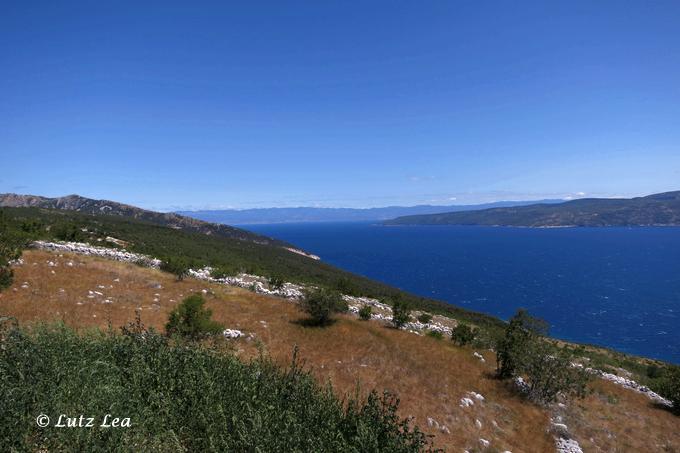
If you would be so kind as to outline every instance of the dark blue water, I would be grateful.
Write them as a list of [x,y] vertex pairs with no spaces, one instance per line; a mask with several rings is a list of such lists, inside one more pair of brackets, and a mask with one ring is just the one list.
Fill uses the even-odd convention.
[[680,228],[579,228],[545,229],[442,226],[386,227],[362,223],[250,225],[248,229],[287,241],[318,255],[326,262],[409,291],[507,319],[520,307],[550,322],[552,335],[568,340],[602,345],[626,352],[680,363]]

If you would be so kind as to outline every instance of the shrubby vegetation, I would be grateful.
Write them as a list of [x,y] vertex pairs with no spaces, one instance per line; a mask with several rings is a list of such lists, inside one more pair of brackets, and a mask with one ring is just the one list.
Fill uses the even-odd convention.
[[279,276],[270,276],[268,279],[269,286],[274,289],[282,289],[285,282],[284,279]]
[[87,236],[77,224],[72,222],[62,222],[64,223],[59,223],[52,227],[51,231],[55,238],[62,241],[75,242],[81,242],[87,238]]
[[669,366],[659,377],[659,383],[655,386],[655,390],[661,395],[671,401],[673,405],[672,409],[675,414],[680,415],[680,366]]
[[189,261],[181,257],[170,257],[163,260],[161,264],[160,269],[171,274],[175,275],[177,280],[180,281],[184,279],[188,274],[190,267]]
[[410,321],[411,317],[411,313],[412,307],[408,301],[401,297],[395,297],[391,304],[392,308],[392,322],[395,328],[399,329],[403,327],[406,323]]
[[438,340],[442,340],[444,337],[443,333],[441,331],[435,330],[428,330],[426,334],[428,336],[434,338]]
[[529,398],[539,403],[546,404],[555,401],[558,395],[571,396],[584,396],[589,376],[583,369],[571,365],[570,355],[566,351],[552,345],[545,336],[548,330],[545,321],[532,317],[525,310],[519,310],[509,323],[504,336],[497,345],[497,372],[500,378],[523,378],[527,386],[526,390]]
[[307,293],[301,304],[302,308],[309,316],[309,323],[318,326],[326,326],[332,322],[334,314],[347,312],[348,308],[347,304],[342,298],[340,292],[332,291],[325,289],[317,289]]
[[192,340],[197,340],[212,335],[220,334],[224,329],[223,325],[211,319],[212,315],[212,311],[204,307],[205,301],[201,295],[196,294],[186,298],[171,311],[166,328],[167,335],[176,336]]
[[460,322],[452,329],[451,336],[452,341],[460,346],[464,346],[471,343],[475,340],[477,333],[477,329],[475,329],[462,322]]
[[432,315],[428,313],[421,313],[417,318],[419,322],[425,324],[429,324],[432,320]]
[[359,310],[358,314],[361,320],[370,320],[372,315],[372,307],[369,305],[363,305]]
[[14,275],[10,265],[10,261],[20,259],[22,250],[25,245],[26,239],[26,231],[12,229],[10,224],[3,211],[0,210],[0,291],[12,285]]
[[[13,327],[0,332],[0,443],[5,451],[110,451],[113,445],[117,451],[228,451],[357,452],[361,451],[410,452],[423,451],[429,447],[428,439],[421,431],[396,415],[399,400],[388,394],[371,393],[366,400],[339,401],[328,387],[320,387],[295,359],[287,370],[282,370],[264,358],[246,364],[232,356],[196,343],[175,346],[172,341],[151,331],[139,332],[135,328],[125,334],[96,331],[81,335],[63,326],[44,326],[30,331]],[[59,415],[95,417],[94,427],[79,429],[55,428]],[[105,414],[130,419],[131,427],[114,429],[99,427]],[[40,414],[49,415],[50,427],[38,428],[35,418]]]

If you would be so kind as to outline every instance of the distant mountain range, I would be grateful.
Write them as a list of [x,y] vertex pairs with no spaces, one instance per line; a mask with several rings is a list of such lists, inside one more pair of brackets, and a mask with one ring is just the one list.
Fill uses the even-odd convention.
[[281,208],[269,208],[214,210],[179,211],[176,213],[210,222],[241,225],[254,224],[287,223],[322,222],[382,221],[401,216],[428,214],[485,209],[499,207],[521,206],[536,203],[543,203],[547,204],[563,202],[565,200],[542,200],[538,201],[504,201],[475,205],[451,205],[447,206],[421,205],[408,207],[396,206],[373,208],[327,208],[305,207]]
[[453,212],[425,215],[402,216],[383,223],[387,225],[480,225],[530,227],[571,227],[576,226],[591,227],[614,226],[680,226],[680,191],[675,191],[628,199],[609,199],[595,198],[581,199],[555,204],[536,203],[525,206],[503,207],[473,211]]
[[57,209],[73,211],[89,214],[105,214],[132,218],[178,229],[196,232],[263,244],[291,247],[289,243],[256,234],[242,229],[220,224],[216,224],[173,213],[163,213],[151,211],[128,205],[108,200],[96,200],[76,195],[70,195],[62,197],[50,198],[39,196],[8,193],[0,195],[0,207],[33,207],[47,209]]

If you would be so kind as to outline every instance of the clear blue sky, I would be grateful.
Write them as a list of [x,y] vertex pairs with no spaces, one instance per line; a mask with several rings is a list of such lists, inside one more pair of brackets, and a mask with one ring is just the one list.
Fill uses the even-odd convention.
[[424,203],[465,204],[492,200],[592,196],[625,196],[680,189],[680,1],[587,1],[487,2],[463,1],[359,2],[171,2],[4,2],[0,19],[0,190],[54,196],[72,193],[117,200],[155,209],[313,205],[358,207]]

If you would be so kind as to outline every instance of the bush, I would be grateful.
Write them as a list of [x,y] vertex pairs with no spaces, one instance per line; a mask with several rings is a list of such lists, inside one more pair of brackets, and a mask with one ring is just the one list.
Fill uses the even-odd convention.
[[185,298],[170,314],[168,323],[166,325],[166,331],[169,336],[177,336],[193,340],[200,339],[212,335],[221,333],[225,329],[223,325],[211,319],[212,310],[204,308],[205,301],[201,295],[196,294]]
[[330,324],[335,313],[340,313],[348,311],[347,303],[343,300],[341,295],[337,292],[323,289],[308,292],[302,303],[303,310],[309,315],[311,324],[319,326],[324,326]]
[[187,275],[190,267],[188,263],[185,259],[177,257],[171,257],[173,258],[168,258],[161,263],[160,269],[166,272],[171,273],[175,275],[177,280],[180,281],[184,279]]
[[271,276],[268,280],[269,286],[274,289],[279,289],[283,288],[285,282],[281,277],[275,276]]
[[585,395],[586,385],[590,377],[582,368],[572,366],[570,356],[567,351],[550,344],[544,336],[547,332],[547,324],[542,320],[529,316],[525,310],[519,310],[509,323],[504,336],[497,346],[497,371],[500,378],[522,377],[526,383],[526,391],[530,399],[542,404],[554,402],[559,394],[566,396],[571,395],[581,397]]
[[663,368],[658,366],[659,365],[651,364],[646,367],[645,372],[646,376],[651,379],[658,379],[662,377],[663,375]]
[[452,329],[451,336],[452,341],[461,346],[464,346],[473,342],[476,338],[477,330],[470,327],[464,323],[458,321],[458,324]]
[[432,320],[432,315],[428,313],[422,313],[417,318],[420,323],[425,324],[429,324]]
[[581,368],[572,366],[570,355],[561,349],[557,350],[544,340],[530,343],[529,348],[525,353],[525,357],[522,363],[521,374],[526,378],[528,398],[540,404],[551,404],[557,399],[558,395],[583,397],[586,393],[586,386],[591,376]]
[[0,267],[0,291],[9,287],[12,285],[14,276],[13,271],[8,265]]
[[18,235],[8,230],[4,213],[0,210],[0,291],[11,286],[13,282],[14,273],[10,266],[10,262],[20,258],[22,249],[25,245],[24,240]]
[[75,242],[83,242],[86,238],[86,236],[79,226],[75,224],[69,223],[62,223],[54,226],[52,232],[55,238],[62,241]]
[[369,305],[363,305],[358,312],[360,319],[365,320],[370,320],[372,315],[372,307]]
[[392,322],[395,328],[399,329],[403,327],[411,319],[410,315],[411,311],[411,307],[409,303],[402,298],[395,298],[391,305],[392,305]]
[[[150,331],[144,335],[121,335],[97,331],[82,335],[62,326],[49,326],[27,332],[15,328],[1,338],[0,359],[0,443],[5,451],[198,451],[395,452],[418,452],[428,448],[428,439],[420,430],[397,416],[399,400],[390,394],[371,393],[366,400],[340,401],[329,387],[319,386],[294,357],[290,367],[283,371],[265,358],[247,363],[196,343],[177,345]],[[93,428],[60,429],[53,426],[59,415],[96,417]],[[131,427],[114,429],[99,427],[105,414],[130,418]],[[39,428],[35,422],[37,414],[48,414],[52,427]]]
[[430,330],[425,334],[428,336],[436,339],[439,340],[443,339],[443,333],[437,330]]
[[680,415],[680,366],[671,366],[666,369],[660,383],[657,387],[657,390],[660,395],[671,401],[673,405],[672,409],[675,414]]

